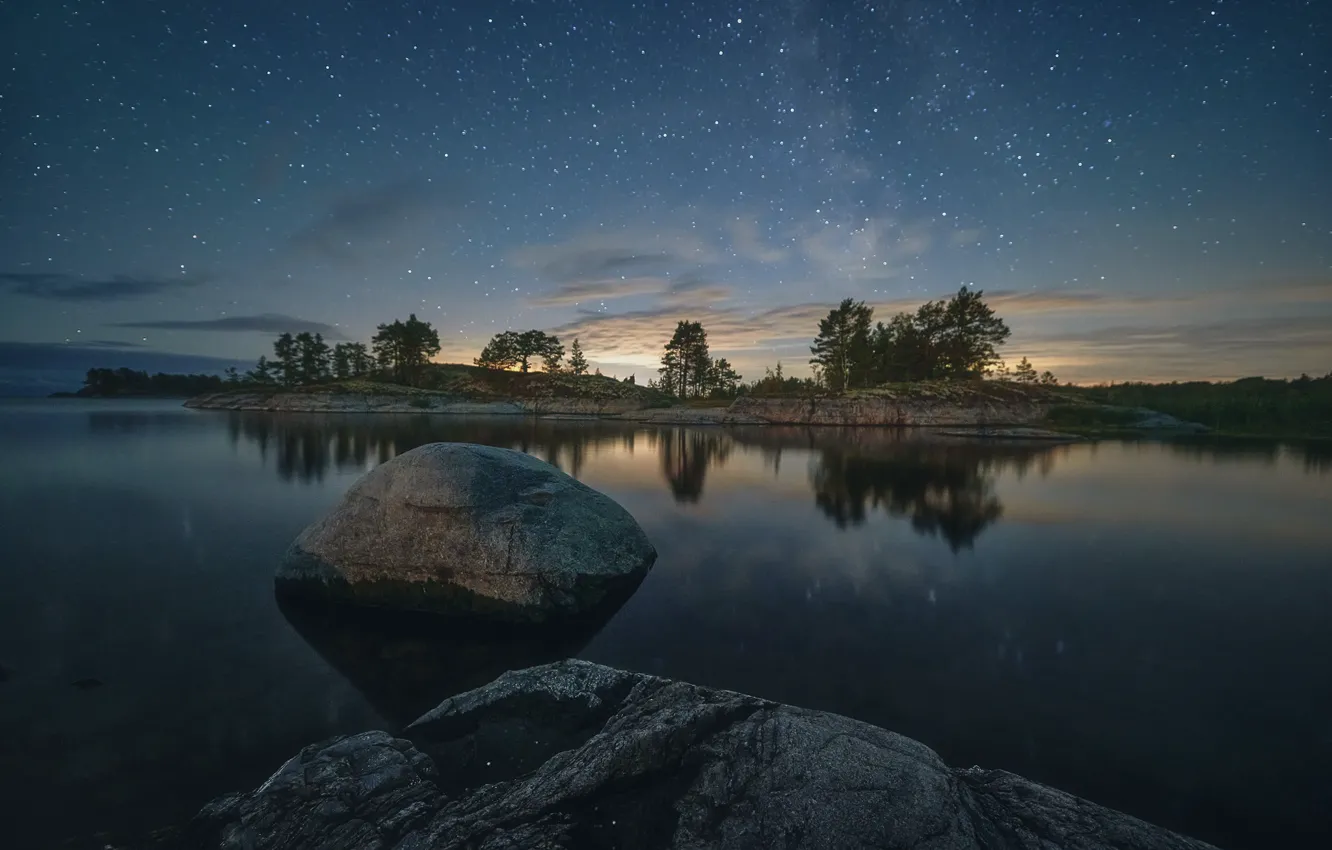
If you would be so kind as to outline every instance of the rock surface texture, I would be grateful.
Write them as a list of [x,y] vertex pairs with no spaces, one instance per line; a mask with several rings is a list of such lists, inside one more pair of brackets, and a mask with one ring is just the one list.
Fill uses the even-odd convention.
[[294,413],[370,413],[472,415],[561,415],[590,417],[613,416],[642,409],[643,404],[632,399],[606,399],[550,398],[542,399],[470,400],[433,393],[388,394],[260,391],[228,391],[198,396],[187,400],[184,406],[197,409]]
[[840,397],[770,398],[741,396],[729,408],[730,416],[774,424],[924,426],[986,426],[1025,425],[1041,422],[1047,413],[1048,405],[1027,399],[1004,396],[988,397],[976,391],[956,398],[945,395],[926,395],[896,396],[889,394]]
[[401,454],[361,477],[332,512],[306,529],[289,548],[277,575],[278,592],[286,597],[426,613],[461,614],[514,622],[545,622],[577,618],[622,602],[647,573],[657,554],[634,519],[616,502],[540,460],[518,451],[460,443],[431,443]]
[[1056,850],[1200,850],[1207,845],[1002,771],[948,768],[928,747],[902,736],[842,717],[572,660],[505,674],[487,686],[450,699],[406,729],[400,739],[375,731],[307,747],[253,792],[219,797],[164,846],[215,850],[291,850],[295,848],[531,850],[562,848],[762,848],[910,848],[914,850]]

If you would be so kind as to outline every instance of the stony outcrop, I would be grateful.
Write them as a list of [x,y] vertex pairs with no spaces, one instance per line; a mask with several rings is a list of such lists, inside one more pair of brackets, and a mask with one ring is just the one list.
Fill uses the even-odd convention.
[[1014,426],[1039,424],[1044,418],[1050,406],[1035,396],[1028,396],[1000,388],[987,388],[983,391],[964,385],[952,389],[924,388],[898,393],[877,391],[838,397],[775,398],[741,397],[730,406],[729,414],[773,424],[916,426]]
[[636,521],[613,500],[530,455],[506,449],[460,443],[432,443],[410,450],[373,469],[356,483],[332,512],[307,528],[288,549],[276,579],[281,596],[398,610],[542,623],[592,616],[599,608],[618,605],[639,584],[657,555]]
[[921,743],[848,718],[576,661],[568,661],[506,674],[488,685],[446,701],[396,737],[373,731],[306,747],[254,791],[218,798],[163,845],[204,850],[292,850],[296,848],[534,850],[561,848],[918,848],[922,850],[1203,850],[1204,844],[1003,771],[950,768]]
[[187,400],[184,406],[196,409],[298,413],[371,413],[469,415],[557,415],[583,417],[613,416],[645,409],[643,402],[632,398],[587,399],[583,398],[521,398],[498,400],[476,400],[423,391],[392,393],[349,393],[258,391],[233,391],[202,395]]

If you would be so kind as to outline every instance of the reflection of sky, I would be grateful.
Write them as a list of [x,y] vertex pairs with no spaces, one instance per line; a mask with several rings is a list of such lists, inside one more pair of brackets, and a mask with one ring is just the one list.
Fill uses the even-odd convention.
[[[227,430],[234,418],[158,402],[69,402],[0,405],[0,534],[13,552],[0,612],[0,660],[17,671],[0,702],[0,727],[32,730],[50,758],[1,767],[39,791],[44,783],[85,781],[102,789],[90,811],[152,812],[136,794],[154,785],[159,765],[196,752],[180,784],[214,793],[254,780],[311,739],[380,722],[368,705],[294,633],[272,605],[270,577],[282,550],[304,525],[325,511],[377,456],[380,439],[401,447],[429,439],[484,439],[554,457],[624,505],[643,524],[661,556],[639,591],[582,653],[582,657],[849,714],[924,740],[954,762],[1008,768],[1233,847],[1256,846],[1223,812],[1263,811],[1275,833],[1323,823],[1312,798],[1332,707],[1332,671],[1311,647],[1332,645],[1325,600],[1332,597],[1332,475],[1308,471],[1297,453],[1227,454],[1147,443],[1044,447],[1024,471],[1005,460],[983,474],[1003,513],[960,550],[870,506],[862,523],[840,528],[816,506],[813,484],[829,450],[847,459],[897,457],[915,444],[882,431],[662,430],[610,423],[552,423],[520,419],[259,417],[274,428],[262,450],[254,429]],[[696,481],[697,501],[679,501],[666,477],[665,451],[722,445]],[[333,442],[337,422],[369,452],[364,462],[316,452],[308,468],[281,453]],[[81,694],[67,684],[88,675],[108,684]],[[226,752],[230,773],[208,762]]]

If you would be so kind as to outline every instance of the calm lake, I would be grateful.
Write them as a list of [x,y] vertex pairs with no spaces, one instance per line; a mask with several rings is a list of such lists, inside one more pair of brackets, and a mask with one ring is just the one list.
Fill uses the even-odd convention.
[[[401,726],[441,699],[512,668],[573,656],[854,716],[924,741],[954,766],[1002,767],[1230,848],[1332,844],[1332,451],[1262,444],[1111,442],[1059,446],[980,443],[900,429],[688,428],[514,418],[300,416],[187,411],[176,402],[0,401],[0,806],[13,847],[40,847],[101,830],[133,831],[182,820],[214,794],[254,786],[303,745],[334,734]],[[555,644],[423,638],[406,641],[281,611],[270,580],[283,548],[366,470],[411,447],[438,440],[479,442],[531,452],[614,497],[638,519],[661,554],[646,582],[598,632]]]

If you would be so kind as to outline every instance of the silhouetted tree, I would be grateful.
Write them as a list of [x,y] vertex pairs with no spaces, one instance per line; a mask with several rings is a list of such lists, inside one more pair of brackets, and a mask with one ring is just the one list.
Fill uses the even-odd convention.
[[528,334],[534,335],[530,343],[536,348],[534,352],[542,358],[544,372],[555,373],[560,370],[560,365],[565,353],[563,345],[559,342],[557,337],[538,331],[529,331]]
[[352,378],[369,374],[374,369],[374,360],[363,342],[344,343],[344,349],[347,353]]
[[940,359],[946,378],[978,377],[999,360],[997,348],[1005,342],[1012,332],[1006,325],[982,299],[983,292],[963,287],[944,305],[942,327],[938,337]]
[[709,354],[706,331],[699,322],[679,321],[670,341],[665,345],[659,370],[661,388],[681,398],[704,394],[708,388],[712,362]]
[[156,373],[152,375],[144,371],[137,371],[122,367],[117,369],[95,368],[86,372],[83,386],[75,395],[88,397],[143,396],[174,396],[185,397],[223,390],[225,385],[222,377],[217,375]]
[[818,366],[828,388],[840,392],[854,386],[867,385],[870,381],[871,350],[870,345],[870,327],[872,319],[872,308],[848,298],[830,312],[826,318],[820,321],[818,334],[811,349],[813,356],[809,362]]
[[333,347],[331,362],[333,377],[338,380],[346,380],[351,377],[351,366],[349,353],[346,344],[339,343]]
[[298,383],[307,384],[317,383],[326,380],[330,373],[330,351],[321,334],[312,334],[308,332],[301,332],[295,336],[294,342],[296,349]]
[[812,377],[799,378],[785,375],[780,360],[774,369],[765,367],[765,375],[751,384],[741,386],[738,392],[761,396],[810,395],[819,390],[819,383]]
[[548,372],[557,370],[565,352],[558,338],[538,330],[520,332],[506,331],[492,337],[474,363],[479,366],[498,369],[510,369],[516,366],[524,373],[529,372],[532,358],[541,358]]
[[475,365],[487,368],[498,369],[510,369],[519,364],[518,349],[518,333],[511,331],[506,331],[494,336],[483,348],[481,353],[474,361]]
[[1038,380],[1038,376],[1035,369],[1026,357],[1023,357],[1014,369],[1013,375],[1013,379],[1016,383],[1027,384],[1035,384]]
[[899,312],[886,325],[881,322],[877,324],[872,338],[874,383],[919,381],[935,377],[938,343],[934,337],[942,318],[941,312],[933,305],[928,305],[914,316]]
[[736,396],[740,382],[740,375],[731,365],[726,358],[718,358],[712,362],[708,377],[709,391],[710,395],[721,397]]
[[268,360],[266,356],[261,356],[258,361],[255,368],[247,372],[246,377],[247,382],[259,384],[270,384],[276,381],[272,364]]
[[300,381],[300,365],[298,347],[291,333],[283,333],[277,337],[273,344],[276,366],[279,382],[286,387],[296,386]]
[[[996,366],[1003,369],[997,350],[1011,334],[1006,325],[982,299],[983,293],[962,287],[950,300],[926,302],[913,314],[899,313],[886,324],[879,322],[870,336],[870,383],[905,382],[935,379],[978,377],[992,372]],[[830,380],[838,378],[841,349],[830,343],[828,352],[811,361],[820,365]],[[845,333],[849,323],[843,321],[833,327],[833,331]],[[830,314],[829,322],[851,301],[844,301],[842,307]]]
[[571,346],[568,366],[571,373],[575,375],[582,375],[587,373],[588,369],[588,363],[583,352],[578,338],[575,338]]
[[415,385],[421,369],[440,349],[438,333],[429,323],[418,320],[413,313],[405,323],[397,319],[391,324],[380,324],[371,343],[376,357],[382,367],[390,371],[395,381],[411,386]]

